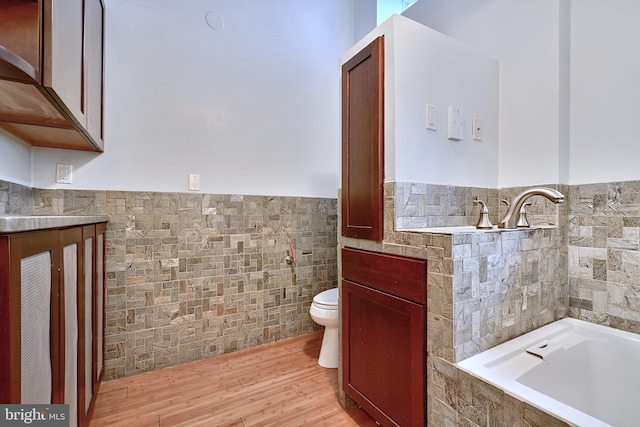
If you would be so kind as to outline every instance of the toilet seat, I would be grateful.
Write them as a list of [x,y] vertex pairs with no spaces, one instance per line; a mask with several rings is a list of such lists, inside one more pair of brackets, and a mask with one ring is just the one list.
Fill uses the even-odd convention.
[[331,288],[333,289],[326,290],[314,296],[313,301],[313,305],[319,308],[330,310],[338,310],[338,288]]

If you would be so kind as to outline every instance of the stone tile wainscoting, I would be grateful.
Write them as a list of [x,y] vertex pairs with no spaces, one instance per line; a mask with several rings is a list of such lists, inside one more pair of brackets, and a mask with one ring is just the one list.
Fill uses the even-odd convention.
[[[477,221],[479,208],[471,204],[475,196],[488,202],[494,224],[506,209],[498,200],[515,196],[523,188],[499,189],[462,188],[414,183],[385,183],[385,241],[371,242],[341,238],[340,245],[428,259],[428,424],[438,427],[456,425],[553,426],[565,424],[458,369],[455,362],[566,315],[633,332],[640,333],[640,181],[555,187],[568,197],[559,207],[537,196],[527,210],[530,224],[555,224],[555,228],[513,231],[506,233],[408,233],[397,228],[472,225]],[[337,200],[247,196],[53,190],[39,190],[0,181],[0,212],[7,214],[108,214],[112,220],[108,232],[108,374],[110,379],[210,356],[309,331],[314,327],[307,310],[314,293],[336,285]],[[294,239],[298,261],[293,270],[283,262],[288,250],[288,238]]]
[[[31,210],[10,213],[53,215],[93,214],[108,215],[110,219],[107,230],[106,379],[122,377],[218,355],[306,333],[319,328],[311,319],[308,312],[314,295],[337,284],[337,203],[334,199],[228,195],[30,189],[0,182],[0,202],[25,197],[32,202]],[[289,238],[295,244],[296,262],[291,266],[284,261],[289,252]],[[15,205],[5,202],[5,211]]]

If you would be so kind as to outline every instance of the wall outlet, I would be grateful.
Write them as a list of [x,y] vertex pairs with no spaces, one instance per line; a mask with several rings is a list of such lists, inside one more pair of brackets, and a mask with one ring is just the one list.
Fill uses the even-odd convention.
[[72,182],[72,165],[57,163],[56,166],[56,172],[55,181],[56,183],[71,184]]

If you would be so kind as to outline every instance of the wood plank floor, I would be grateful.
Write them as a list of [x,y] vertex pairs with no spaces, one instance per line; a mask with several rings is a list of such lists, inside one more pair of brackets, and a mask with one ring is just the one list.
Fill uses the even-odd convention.
[[377,426],[371,417],[359,408],[344,411],[337,401],[338,385],[337,369],[322,368],[317,363],[322,337],[322,331],[234,353],[131,377],[106,382],[101,385],[90,427],[116,427],[120,426],[153,427],[185,426],[230,427],[280,426]]

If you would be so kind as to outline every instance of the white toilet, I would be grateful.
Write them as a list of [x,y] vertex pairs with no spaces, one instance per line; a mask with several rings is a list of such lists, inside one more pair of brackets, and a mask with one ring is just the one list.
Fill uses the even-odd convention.
[[339,312],[338,307],[338,288],[333,288],[322,292],[315,296],[310,307],[310,314],[312,319],[317,323],[325,327],[324,334],[319,357],[318,364],[326,368],[338,368],[338,356],[339,352],[338,339],[338,316]]

